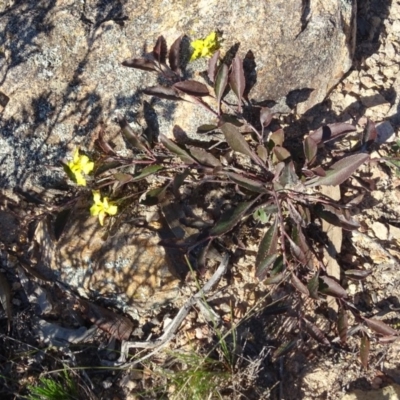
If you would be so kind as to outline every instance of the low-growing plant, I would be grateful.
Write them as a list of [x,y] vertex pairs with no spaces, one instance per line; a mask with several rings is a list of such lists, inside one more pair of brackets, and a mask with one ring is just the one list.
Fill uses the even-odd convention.
[[[321,229],[322,220],[346,230],[358,229],[359,225],[350,214],[350,208],[361,199],[356,198],[346,204],[331,199],[320,192],[320,186],[341,185],[362,165],[370,160],[369,150],[377,135],[374,123],[369,120],[357,146],[334,153],[329,152],[330,143],[345,135],[356,131],[356,127],[345,122],[326,125],[306,135],[302,142],[303,154],[299,154],[280,128],[273,129],[271,124],[275,116],[271,109],[250,102],[243,61],[235,47],[222,57],[217,45],[210,46],[204,55],[211,55],[209,49],[216,50],[208,63],[205,83],[186,78],[182,66],[182,37],[178,38],[169,49],[164,38],[160,35],[152,52],[145,57],[126,60],[121,65],[159,74],[165,84],[142,89],[144,94],[173,101],[190,101],[209,111],[212,119],[197,128],[197,133],[205,137],[205,141],[191,141],[189,145],[179,144],[162,134],[155,140],[135,131],[123,116],[118,119],[123,137],[136,153],[132,157],[120,156],[104,138],[104,131],[100,130],[96,144],[99,151],[92,166],[90,159],[75,151],[73,161],[66,164],[66,170],[77,183],[89,186],[77,197],[88,196],[88,189],[93,190],[94,202],[91,211],[103,224],[106,216],[119,216],[135,202],[145,206],[158,204],[171,194],[179,201],[183,201],[180,189],[185,186],[218,185],[232,188],[232,207],[209,223],[203,224],[198,235],[187,240],[173,239],[160,241],[163,245],[179,248],[196,261],[196,269],[202,273],[207,267],[207,255],[212,246],[218,246],[228,234],[233,236],[240,226],[251,220],[255,238],[261,234],[255,261],[255,276],[265,284],[292,287],[292,292],[302,303],[306,297],[316,304],[327,295],[335,297],[338,305],[337,329],[342,343],[346,343],[347,336],[357,331],[362,333],[364,361],[368,341],[367,328],[387,340],[396,336],[398,332],[381,321],[366,318],[351,304],[347,292],[338,281],[328,275],[320,247],[326,245],[326,239]],[[299,310],[295,314],[299,325],[313,338],[326,345],[330,344],[325,333]],[[348,279],[364,279],[370,271],[357,269],[344,272]],[[274,353],[275,358],[284,355],[294,347],[295,340],[286,343]],[[352,313],[359,325],[352,330],[348,328],[347,313]],[[145,183],[147,177],[155,177],[159,185],[150,187]],[[237,100],[236,105],[225,100],[231,90]],[[57,218],[61,232],[64,219],[59,213]],[[92,177],[85,177],[94,168]],[[137,190],[138,181],[144,184]],[[201,49],[194,44],[194,51]],[[206,140],[217,135],[218,139]]]
[[55,378],[49,378],[43,377],[39,378],[39,383],[35,385],[30,385],[28,389],[30,393],[27,398],[29,400],[76,400],[80,398],[77,386],[69,375],[65,370],[62,374]]

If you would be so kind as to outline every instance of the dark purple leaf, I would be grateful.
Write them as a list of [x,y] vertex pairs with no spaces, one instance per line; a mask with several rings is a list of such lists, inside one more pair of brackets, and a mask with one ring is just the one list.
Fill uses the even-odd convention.
[[231,230],[237,225],[257,199],[256,197],[255,199],[247,202],[243,202],[238,204],[235,209],[231,209],[223,214],[220,219],[210,231],[210,236],[213,237],[220,236],[226,233]]
[[273,113],[270,108],[266,107],[262,107],[260,111],[260,122],[262,129],[262,134],[264,134],[264,128],[268,126],[271,122],[274,114]]
[[153,53],[154,59],[158,61],[161,64],[165,64],[166,62],[167,50],[167,46],[165,38],[161,35],[162,36],[159,36],[153,49]]
[[219,126],[212,124],[203,124],[197,128],[196,132],[200,134],[211,132],[219,128],[217,127]]
[[331,140],[339,136],[347,133],[356,131],[356,127],[352,125],[345,123],[336,123],[332,124],[329,124],[325,126],[321,127],[309,135],[314,141],[317,144]]
[[386,336],[378,338],[379,343],[383,343],[385,344],[392,343],[398,341],[399,341],[400,337],[398,336]]
[[183,161],[188,164],[197,164],[196,160],[192,157],[190,156],[188,152],[180,147],[175,143],[162,134],[160,134],[159,137],[160,142],[171,152],[174,154],[178,155],[182,160]]
[[0,273],[0,303],[2,306],[6,314],[8,322],[7,321],[8,326],[8,330],[10,333],[10,329],[12,317],[12,295],[11,288],[10,284],[5,275],[1,272]]
[[221,127],[223,124],[228,123],[229,123],[237,127],[241,127],[244,125],[236,116],[229,114],[221,114],[218,121],[218,127]]
[[210,59],[208,65],[208,76],[211,82],[214,83],[216,75],[217,69],[217,63],[219,58],[220,52],[220,50],[217,50]]
[[330,346],[330,343],[323,332],[314,324],[305,318],[301,320],[304,324],[306,332],[314,339],[319,342],[327,346]]
[[278,231],[279,233],[278,222],[278,218],[276,217],[274,222],[265,234],[260,243],[258,251],[256,258],[256,277],[261,280],[265,278],[268,271],[275,261],[277,257]]
[[124,66],[134,68],[147,71],[158,71],[158,69],[154,63],[153,61],[145,59],[146,58],[133,58],[123,61],[122,64]]
[[[284,272],[274,275],[272,275],[263,281],[264,284],[268,285],[272,285],[281,283],[286,277],[286,273]],[[258,278],[261,280],[263,279]]]
[[363,320],[368,327],[369,328],[379,334],[386,336],[394,336],[398,335],[399,332],[395,329],[392,328],[380,320],[375,319],[371,318],[370,319],[366,318],[363,318]]
[[324,177],[326,176],[326,172],[325,171],[321,166],[318,166],[316,167],[311,170],[315,175],[319,176]]
[[54,233],[55,239],[57,242],[60,238],[69,219],[71,213],[71,209],[66,209],[61,211],[56,215],[56,217],[54,223]]
[[190,173],[190,171],[189,169],[185,169],[182,173],[179,173],[175,175],[173,180],[172,189],[173,192],[175,197],[178,199],[180,198],[179,188],[181,187],[187,177]]
[[296,347],[298,340],[296,339],[289,342],[283,343],[280,347],[276,349],[272,356],[273,360],[275,360],[287,354]]
[[221,129],[224,134],[226,140],[228,144],[233,150],[246,155],[253,158],[253,153],[248,144],[241,133],[237,127],[230,123],[226,123],[221,126]]
[[79,300],[81,307],[82,311],[86,318],[87,318],[98,327],[116,338],[121,341],[124,340],[129,340],[131,334],[134,328],[133,323],[129,318],[125,317],[105,308],[83,299]]
[[291,276],[291,282],[294,287],[301,293],[307,296],[307,298],[310,294],[308,289],[294,273],[292,273]]
[[350,269],[351,270],[346,270],[345,273],[346,277],[355,280],[362,280],[364,279],[372,273],[372,271],[370,270]]
[[[301,228],[301,224],[297,224],[293,229],[292,235],[292,239],[301,250],[305,257],[305,266],[306,266],[311,270],[315,269],[314,268],[313,259],[313,254],[309,246]],[[299,216],[301,218],[300,213]],[[302,221],[304,222],[303,218]]]
[[377,137],[377,130],[374,123],[369,119],[368,118],[367,123],[367,124],[364,130],[362,140],[362,144],[365,145],[367,149],[374,143]]
[[95,142],[96,145],[107,155],[115,156],[116,154],[110,145],[105,141],[104,136],[103,130],[102,128],[99,132],[98,137]]
[[360,358],[362,366],[367,370],[369,357],[370,345],[370,341],[368,337],[369,336],[364,335],[361,339],[360,350]]
[[335,297],[342,298],[347,298],[347,293],[345,289],[338,283],[332,278],[331,278],[327,276],[320,276],[319,279],[319,290],[321,293]]
[[229,72],[228,66],[224,63],[222,63],[219,68],[217,74],[215,81],[214,88],[217,100],[218,106],[218,114],[221,114],[220,110],[221,102],[228,80],[228,70]]
[[236,95],[238,99],[238,112],[240,113],[242,112],[242,108],[241,104],[244,91],[245,87],[245,77],[243,67],[243,62],[237,53],[232,62],[232,68],[231,72],[229,76],[229,83],[233,91]]
[[205,270],[206,268],[206,262],[207,256],[212,240],[209,240],[203,248],[202,248],[197,257],[197,268],[201,275]]
[[297,260],[301,265],[306,266],[307,264],[307,259],[304,253],[300,247],[290,238],[288,238],[290,244],[290,248],[292,255],[296,261]]
[[221,162],[209,152],[204,149],[195,147],[190,148],[191,157],[192,156],[201,164],[206,166],[215,167],[221,166]]
[[188,95],[201,97],[204,96],[208,96],[209,92],[207,86],[197,81],[193,80],[188,80],[184,81],[178,82],[173,85],[173,88],[177,89]]
[[144,151],[147,151],[147,147],[144,143],[140,138],[140,136],[136,133],[134,131],[130,126],[128,123],[125,118],[118,117],[118,121],[120,126],[122,130],[123,135],[130,145],[137,149]]
[[346,203],[346,207],[349,207],[359,205],[362,201],[364,197],[364,194],[360,194]]
[[144,197],[141,201],[140,199],[140,204],[148,206],[151,206],[156,205],[163,201],[164,198],[168,187],[169,187],[169,183],[159,188],[152,189],[146,192]]
[[170,67],[173,72],[179,73],[180,69],[180,48],[182,39],[181,35],[178,39],[176,39],[170,48],[168,56],[169,62]]
[[284,187],[287,186],[293,186],[297,184],[299,180],[297,174],[296,174],[293,161],[288,162],[290,163],[281,163],[284,164],[279,179],[280,184]]
[[306,181],[306,186],[312,187],[320,185],[339,185],[345,181],[355,172],[358,167],[364,163],[369,160],[370,156],[365,153],[358,153],[344,158],[337,162],[332,165],[326,173],[326,176],[322,177],[315,178],[307,182]]
[[162,99],[173,100],[182,100],[182,99],[178,94],[176,90],[175,90],[171,87],[165,87],[160,85],[156,85],[158,86],[149,87],[142,90],[143,93],[148,95],[155,96],[156,96]]
[[267,191],[265,185],[261,182],[250,179],[238,174],[231,172],[226,172],[226,174],[230,179],[231,180],[237,184],[251,191],[258,193],[266,193]]
[[338,314],[338,323],[337,321],[338,327],[338,331],[341,343],[345,344],[347,340],[348,322],[346,310],[342,307],[341,307]]
[[315,212],[318,216],[326,221],[332,225],[341,227],[342,229],[349,230],[354,230],[359,228],[359,223],[354,220],[346,219],[345,216],[341,210],[325,205],[318,204],[318,205],[314,207]]
[[304,144],[304,152],[307,160],[307,164],[312,164],[315,160],[318,148],[317,144],[311,137],[307,137],[304,141],[303,146]]

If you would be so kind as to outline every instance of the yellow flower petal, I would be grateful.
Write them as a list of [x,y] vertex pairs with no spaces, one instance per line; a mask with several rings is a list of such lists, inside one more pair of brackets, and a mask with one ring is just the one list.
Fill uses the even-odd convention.
[[101,196],[100,191],[96,190],[93,190],[92,192],[93,196],[93,200],[96,205],[102,205],[101,198]]
[[104,224],[104,220],[106,216],[106,213],[103,211],[102,210],[99,214],[99,221],[101,226],[105,225]]
[[109,215],[116,215],[118,210],[118,207],[115,205],[110,205],[107,212],[108,212]]
[[79,186],[86,186],[86,181],[85,179],[80,172],[76,172],[75,175],[76,181]]

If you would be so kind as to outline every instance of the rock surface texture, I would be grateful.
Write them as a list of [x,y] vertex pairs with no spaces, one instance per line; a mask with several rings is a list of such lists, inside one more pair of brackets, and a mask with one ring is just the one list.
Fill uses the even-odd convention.
[[[102,119],[109,123],[116,113],[126,114],[131,122],[138,117],[141,111],[142,88],[156,84],[157,77],[152,74],[123,67],[120,62],[128,58],[140,56],[150,51],[158,35],[164,35],[169,45],[180,35],[186,34],[192,39],[203,37],[217,28],[223,32],[223,50],[228,51],[235,43],[240,43],[239,51],[243,58],[250,49],[254,56],[255,67],[251,77],[256,81],[249,98],[256,101],[273,100],[277,102],[277,110],[287,111],[297,105],[299,114],[322,101],[352,65],[355,35],[355,0],[308,1],[286,0],[256,2],[248,0],[213,0],[197,2],[158,0],[152,2],[89,0],[78,2],[71,0],[39,0],[32,2],[11,0],[0,4],[0,89],[10,100],[3,110],[0,125],[0,159],[1,165],[0,186],[11,186],[28,184],[46,184],[57,179],[56,171],[42,166],[52,166],[74,145],[90,145],[90,134]],[[176,123],[190,134],[206,117],[191,104],[158,101],[150,103],[157,113],[159,129],[168,134]],[[187,67],[187,75],[202,80],[197,71],[205,70],[206,60],[200,60]]]

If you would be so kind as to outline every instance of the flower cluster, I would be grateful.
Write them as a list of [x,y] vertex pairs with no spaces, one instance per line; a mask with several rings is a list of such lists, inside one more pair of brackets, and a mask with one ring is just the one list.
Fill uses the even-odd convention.
[[79,153],[79,148],[76,148],[74,152],[73,160],[67,163],[67,165],[74,177],[76,182],[79,186],[86,186],[86,180],[82,174],[88,175],[92,171],[94,167],[94,163],[90,161],[88,157]]
[[92,191],[93,195],[93,199],[94,203],[90,209],[91,216],[98,216],[99,218],[100,225],[104,226],[104,220],[107,215],[113,216],[117,214],[118,208],[114,203],[109,201],[108,197],[104,197],[102,201],[100,191],[96,190]]
[[193,48],[193,52],[189,61],[193,61],[199,58],[204,57],[211,57],[215,51],[220,48],[219,38],[217,32],[212,32],[204,39],[199,39],[191,42],[191,47]]

